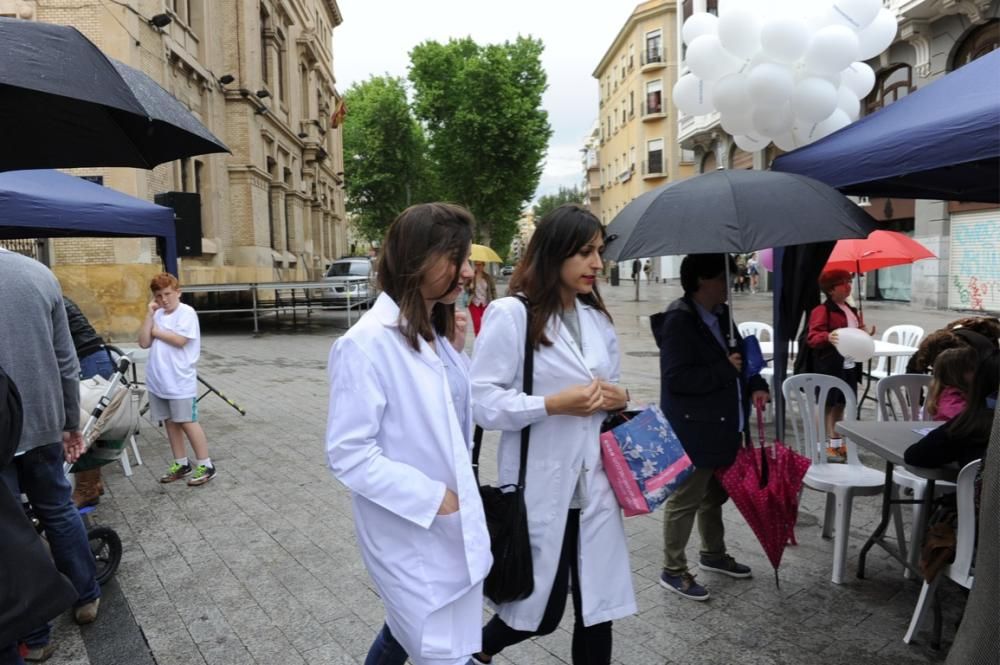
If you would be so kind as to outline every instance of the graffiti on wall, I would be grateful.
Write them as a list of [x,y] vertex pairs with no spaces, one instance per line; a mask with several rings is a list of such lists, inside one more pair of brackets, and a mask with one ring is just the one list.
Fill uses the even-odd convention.
[[951,308],[984,311],[1000,311],[1000,210],[985,214],[979,213],[965,217],[958,215],[952,216],[949,286],[949,304]]

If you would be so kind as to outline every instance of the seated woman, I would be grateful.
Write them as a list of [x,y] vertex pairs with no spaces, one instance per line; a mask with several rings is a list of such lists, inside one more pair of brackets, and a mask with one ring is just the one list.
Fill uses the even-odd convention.
[[968,404],[965,410],[957,417],[927,434],[923,439],[909,447],[904,454],[906,464],[923,467],[936,467],[955,462],[962,466],[974,460],[984,457],[989,440],[996,402],[998,386],[1000,382],[1000,354],[996,353],[980,362],[968,394]]

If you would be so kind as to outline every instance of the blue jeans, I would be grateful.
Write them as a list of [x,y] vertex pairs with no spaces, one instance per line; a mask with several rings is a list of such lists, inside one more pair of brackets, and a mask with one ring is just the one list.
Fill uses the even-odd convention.
[[103,348],[84,357],[79,358],[80,370],[80,377],[84,379],[99,375],[107,380],[115,373],[115,367],[108,352]]
[[[3,480],[16,497],[21,492],[27,495],[36,516],[43,526],[57,569],[67,577],[74,586],[79,597],[75,606],[81,606],[101,596],[100,588],[96,580],[96,564],[82,520],[71,499],[71,487],[63,468],[63,443],[54,443],[35,448],[15,458],[2,472]],[[46,625],[35,630],[23,639],[31,647],[43,646],[49,642],[50,626]]]
[[407,653],[393,636],[387,624],[384,624],[374,641],[363,665],[404,665],[408,657]]

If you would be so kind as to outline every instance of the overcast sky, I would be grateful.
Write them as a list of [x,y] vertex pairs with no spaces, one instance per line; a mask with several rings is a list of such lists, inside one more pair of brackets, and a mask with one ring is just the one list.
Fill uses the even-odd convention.
[[408,53],[412,47],[426,40],[445,41],[470,35],[478,43],[498,43],[515,39],[520,34],[540,38],[544,44],[543,65],[547,71],[549,87],[542,99],[553,131],[543,173],[536,196],[555,192],[559,186],[580,185],[583,176],[579,151],[597,115],[598,86],[591,74],[636,4],[627,0],[391,0],[383,3],[371,0],[337,0],[345,21],[334,30],[334,62],[338,88],[342,93],[352,84],[375,75],[407,76]]

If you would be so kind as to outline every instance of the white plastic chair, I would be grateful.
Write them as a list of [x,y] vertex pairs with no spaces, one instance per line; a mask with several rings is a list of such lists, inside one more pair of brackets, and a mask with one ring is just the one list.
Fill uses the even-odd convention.
[[737,328],[741,337],[745,337],[749,335],[755,335],[759,341],[773,341],[774,337],[773,327],[767,323],[754,321],[747,321],[738,324]]
[[[981,460],[968,463],[960,472],[957,481],[957,505],[956,548],[954,560],[942,568],[931,583],[924,582],[908,629],[903,639],[904,643],[909,643],[921,627],[926,617],[927,608],[931,605],[942,578],[947,577],[966,589],[971,589],[974,579],[974,556],[976,532],[976,512],[974,499],[975,489],[975,479]],[[935,634],[932,639],[932,644],[936,649],[940,642],[940,621],[935,624]]]
[[[818,374],[804,373],[787,378],[783,383],[782,391],[787,404],[797,451],[811,459],[812,463],[804,479],[804,486],[827,494],[823,526],[823,538],[829,538],[832,532],[835,538],[832,581],[837,584],[844,582],[852,505],[855,496],[877,496],[883,492],[885,474],[862,464],[858,457],[855,443],[847,438],[847,461],[843,464],[828,464],[826,458],[827,437],[825,431],[825,406],[828,393],[836,388],[845,395],[845,420],[855,420],[857,397],[848,385],[839,378]],[[900,526],[897,518],[897,533]]]
[[[747,321],[738,324],[737,328],[741,337],[746,337],[753,334],[761,342],[769,341],[774,342],[774,331],[771,325],[763,322],[755,321]],[[760,370],[760,375],[768,384],[770,392],[773,394],[773,366],[770,363]],[[773,409],[766,409],[765,416],[768,422],[771,422]]]
[[[923,409],[932,379],[929,375],[907,374],[897,374],[882,379],[875,385],[879,419],[883,421],[916,421],[927,420],[924,416]],[[914,501],[922,501],[926,495],[927,481],[903,468],[895,467],[893,474],[894,485],[911,489]],[[919,545],[911,546],[920,541],[911,531],[911,545],[908,551],[901,547],[910,565],[915,567],[919,559]],[[914,503],[912,507],[912,525],[920,525],[925,507],[920,503]],[[955,484],[947,481],[937,481],[936,486],[936,493],[943,494],[954,491]],[[912,577],[911,569],[904,569],[904,575],[907,579]]]
[[[902,324],[892,326],[885,330],[881,337],[882,341],[913,347],[917,347],[925,334],[923,328],[916,325]],[[892,375],[905,373],[909,357],[901,356],[892,358],[890,367],[890,359],[885,356],[879,356],[874,367],[871,372],[871,376],[877,380]]]

